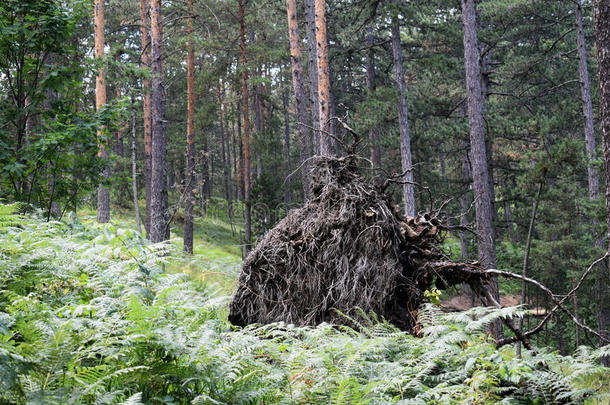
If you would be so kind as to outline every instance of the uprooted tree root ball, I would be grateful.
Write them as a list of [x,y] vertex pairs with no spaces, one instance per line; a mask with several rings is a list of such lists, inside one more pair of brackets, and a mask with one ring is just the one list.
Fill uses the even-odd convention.
[[477,271],[450,262],[439,247],[442,240],[441,224],[435,216],[427,214],[414,218],[404,217],[392,203],[381,187],[366,181],[360,174],[354,156],[317,158],[314,163],[312,197],[302,208],[290,211],[288,215],[266,234],[244,262],[230,310],[229,320],[236,325],[242,326],[254,323],[268,323],[280,321],[297,325],[315,325],[325,322],[336,324],[351,324],[346,316],[357,317],[360,310],[377,314],[403,330],[413,331],[416,325],[416,311],[425,298],[423,293],[435,283],[440,289],[464,281]]

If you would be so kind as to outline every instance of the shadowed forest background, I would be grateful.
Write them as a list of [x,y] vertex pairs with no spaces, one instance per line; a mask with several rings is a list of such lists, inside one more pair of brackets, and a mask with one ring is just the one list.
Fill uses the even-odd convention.
[[[4,0],[0,5],[0,367],[0,403],[397,403],[607,403],[610,383],[610,273],[608,261],[610,203],[610,4],[606,1],[469,0],[455,1],[352,0],[105,0]],[[489,308],[467,284],[422,291],[408,327],[390,323],[365,308],[332,314],[349,326],[312,325],[299,327],[284,323],[238,327],[228,322],[230,297],[248,282],[239,278],[242,261],[288,213],[330,193],[319,166],[354,165],[359,182],[376,188],[402,221],[434,233],[434,248],[419,248],[423,255],[441,255],[454,263],[473,263],[490,277],[490,294],[503,308]],[[316,203],[328,216],[340,205]],[[527,342],[501,323],[512,320]]]

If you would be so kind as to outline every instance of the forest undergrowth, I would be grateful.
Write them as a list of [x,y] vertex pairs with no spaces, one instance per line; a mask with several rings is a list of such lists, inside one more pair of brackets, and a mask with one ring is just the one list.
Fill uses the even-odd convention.
[[[497,317],[522,315],[521,308],[494,309],[476,308],[464,312],[448,313],[429,303],[419,311],[420,337],[410,336],[371,314],[363,314],[366,324],[359,324],[359,330],[322,324],[317,327],[296,327],[280,323],[237,328],[227,322],[227,287],[180,271],[168,271],[185,260],[172,243],[150,244],[135,231],[112,224],[85,224],[73,216],[47,223],[40,214],[19,215],[16,205],[0,205],[0,404],[81,404],[143,404],[387,404],[495,404],[606,404],[610,399],[610,372],[599,365],[599,356],[610,355],[609,347],[594,350],[583,346],[572,356],[562,356],[540,347],[537,357],[524,350],[522,359],[516,358],[512,347],[497,349],[487,335],[488,327]],[[192,259],[193,267],[206,262],[206,250],[201,248]]]

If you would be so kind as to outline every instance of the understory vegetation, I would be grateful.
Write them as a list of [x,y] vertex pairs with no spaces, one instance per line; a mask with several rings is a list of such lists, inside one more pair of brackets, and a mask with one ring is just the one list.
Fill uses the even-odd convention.
[[[549,404],[608,403],[610,372],[599,365],[599,356],[610,355],[609,347],[593,350],[582,346],[573,356],[563,356],[542,348],[537,356],[525,350],[521,360],[515,356],[513,347],[496,348],[488,336],[488,325],[499,317],[521,315],[519,307],[496,310],[477,308],[457,313],[446,313],[429,303],[417,315],[422,328],[416,338],[369,314],[362,317],[369,320],[356,330],[324,324],[314,327],[299,328],[280,323],[237,328],[227,322],[228,291],[221,285],[175,270],[182,259],[171,243],[151,244],[134,231],[111,224],[88,224],[71,215],[61,221],[45,221],[41,213],[18,215],[19,205],[0,205],[0,403],[62,404],[75,403],[233,404],[272,403],[301,404],[378,404],[399,402],[406,404]],[[192,260],[206,261],[206,249],[200,249]]]

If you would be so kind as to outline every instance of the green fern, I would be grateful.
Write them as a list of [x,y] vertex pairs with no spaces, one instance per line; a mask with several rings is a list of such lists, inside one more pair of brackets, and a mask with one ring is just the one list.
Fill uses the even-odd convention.
[[225,317],[228,298],[212,285],[206,285],[183,274],[165,274],[161,265],[172,260],[171,245],[150,245],[136,233],[111,225],[83,225],[71,216],[64,221],[47,223],[35,215],[12,218],[17,224],[1,228],[0,237],[0,403],[62,403],[105,404],[185,403],[202,404],[392,404],[584,403],[587,399],[605,401],[607,392],[597,390],[598,384],[610,381],[608,370],[599,365],[599,357],[610,354],[608,347],[595,350],[583,346],[572,358],[541,350],[537,357],[525,350],[520,360],[509,346],[497,350],[487,335],[487,326],[498,318],[521,316],[521,308],[492,309],[479,307],[462,313],[444,314],[439,308],[428,304],[419,310],[422,337],[412,337],[373,315],[361,311],[351,320],[357,329],[322,324],[317,327],[295,327],[281,323],[236,329],[228,324]]

